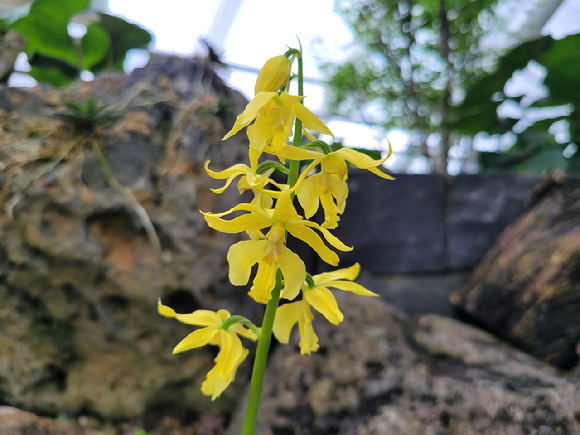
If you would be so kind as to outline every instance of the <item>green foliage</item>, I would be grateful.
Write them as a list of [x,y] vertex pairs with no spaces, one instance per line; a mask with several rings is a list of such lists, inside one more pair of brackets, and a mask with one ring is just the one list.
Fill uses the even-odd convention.
[[[571,143],[580,144],[580,74],[580,53],[578,49],[580,45],[580,33],[557,40],[547,36],[521,44],[509,52],[499,61],[497,70],[485,77],[468,89],[466,97],[462,104],[454,108],[449,124],[451,128],[464,134],[473,136],[479,132],[500,133],[511,131],[516,120],[498,118],[497,107],[505,101],[512,100],[524,110],[566,105],[571,108],[569,114],[536,121],[522,132],[518,132],[516,142],[506,155],[502,156],[486,153],[481,154],[480,163],[483,170],[501,169],[539,173],[547,169],[561,168],[571,172],[578,172],[580,168],[580,152],[565,158],[562,151]],[[549,93],[547,97],[525,106],[521,104],[521,96],[508,97],[503,93],[506,82],[510,79],[515,71],[523,69],[531,61],[536,61],[546,69],[545,85]],[[561,144],[557,144],[548,130],[556,121],[567,121],[569,132],[569,140]]]
[[113,121],[117,118],[116,114],[106,109],[106,106],[98,106],[92,96],[89,96],[83,105],[70,101],[66,102],[67,110],[54,114],[53,117],[68,123],[74,127],[75,131],[82,133],[89,133],[94,132],[97,127],[104,125]]
[[29,58],[29,63],[31,68],[29,74],[31,76],[40,83],[49,83],[58,87],[63,87],[72,83],[77,78],[79,73],[78,69],[63,61],[36,53],[34,53]]
[[144,48],[151,40],[151,34],[145,30],[122,19],[105,14],[99,14],[99,20],[88,24],[85,35],[77,41],[69,35],[68,27],[73,17],[86,11],[90,4],[90,0],[35,0],[28,14],[12,23],[8,28],[16,31],[27,40],[26,52],[29,56],[31,67],[31,76],[40,82],[47,82],[57,86],[65,86],[77,78],[83,69],[95,73],[107,70],[121,70],[127,51],[134,48]]
[[[446,3],[447,10],[441,10],[441,2],[437,0],[426,0],[415,2],[407,0],[377,0],[355,1],[341,0],[336,3],[337,10],[355,33],[361,53],[350,61],[325,66],[329,75],[330,97],[329,107],[335,112],[344,115],[358,114],[372,103],[378,104],[385,113],[380,122],[387,128],[396,127],[408,130],[420,129],[426,133],[436,130],[441,123],[440,104],[443,98],[449,99],[448,80],[452,93],[475,75],[481,72],[485,58],[478,41],[482,33],[479,16],[494,4],[496,0],[465,0]],[[441,22],[441,13],[448,17],[446,23]]]
[[19,33],[27,40],[28,44],[26,51],[30,54],[37,52],[42,54],[65,62],[72,65],[79,65],[80,52],[69,35],[68,30],[68,25],[72,17],[88,8],[91,0],[36,0],[31,6],[29,14],[13,23],[11,28]]
[[106,14],[100,13],[99,25],[108,36],[112,42],[105,55],[99,62],[94,64],[90,70],[91,72],[95,73],[107,70],[123,71],[123,65],[127,52],[132,49],[144,47],[151,42],[152,37],[149,32],[134,24],[129,23],[123,19]]

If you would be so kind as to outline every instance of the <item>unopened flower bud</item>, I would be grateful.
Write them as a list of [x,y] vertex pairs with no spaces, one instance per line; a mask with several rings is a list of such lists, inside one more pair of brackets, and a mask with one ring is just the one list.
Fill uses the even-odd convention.
[[286,56],[280,55],[269,59],[259,72],[255,87],[255,92],[256,96],[260,92],[275,92],[285,85],[289,79],[291,70],[291,62]]

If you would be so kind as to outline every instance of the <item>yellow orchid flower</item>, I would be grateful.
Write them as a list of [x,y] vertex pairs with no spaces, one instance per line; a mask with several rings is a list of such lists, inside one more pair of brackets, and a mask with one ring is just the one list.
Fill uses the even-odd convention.
[[[308,353],[318,350],[318,339],[313,329],[311,307],[322,314],[331,324],[338,325],[344,317],[338,306],[335,298],[329,288],[333,288],[354,293],[358,295],[378,297],[377,294],[352,281],[357,277],[360,271],[360,266],[357,262],[351,267],[313,276],[310,283],[304,282],[301,288],[303,296],[302,300],[279,307],[274,321],[273,332],[280,343],[288,343],[290,334],[295,324],[299,324],[301,354]],[[299,292],[293,293],[285,292],[282,297],[292,300],[297,296]]]
[[308,354],[315,352],[319,349],[318,338],[314,331],[312,324],[313,316],[307,301],[303,299],[299,301],[283,305],[278,307],[273,327],[273,332],[276,338],[281,343],[288,344],[291,332],[297,322],[299,326],[300,340],[299,345],[301,354]]
[[[302,260],[285,246],[287,231],[292,235],[310,245],[324,261],[332,265],[337,265],[339,260],[338,255],[324,244],[321,238],[312,228],[317,229],[331,246],[342,251],[349,251],[353,249],[345,245],[326,229],[313,222],[305,220],[297,213],[292,203],[290,190],[287,186],[280,194],[274,209],[262,209],[252,204],[240,204],[222,214],[202,213],[210,227],[225,233],[234,233],[260,230],[271,227],[264,239],[241,241],[231,246],[227,256],[229,265],[229,278],[233,285],[242,286],[248,283],[252,267],[257,263],[258,270],[249,294],[258,302],[265,303],[271,298],[271,292],[275,283],[277,270],[280,269],[284,278],[284,290],[290,293],[298,291],[306,276],[305,266]],[[228,221],[221,218],[235,211],[247,211],[250,212]]]
[[255,85],[255,95],[262,91],[273,92],[277,91],[284,86],[286,86],[289,80],[291,71],[291,62],[285,55],[280,55],[269,59],[260,70]]
[[164,305],[158,299],[158,313],[165,317],[174,318],[182,323],[204,327],[191,333],[175,346],[173,353],[178,353],[210,344],[220,347],[220,351],[214,361],[216,365],[208,374],[207,378],[202,387],[203,394],[212,396],[212,400],[216,399],[235,378],[235,374],[238,367],[248,354],[248,350],[244,349],[238,335],[255,341],[257,337],[252,331],[237,323],[226,328],[222,326],[224,321],[232,316],[227,310],[222,309],[215,312],[208,310],[197,310],[188,314],[178,314],[171,308]]
[[[339,215],[344,212],[348,193],[348,187],[346,181],[348,177],[346,160],[361,169],[365,169],[383,178],[393,180],[391,176],[378,169],[390,156],[392,151],[383,159],[375,160],[367,155],[348,148],[343,148],[327,154],[320,152],[297,147],[287,147],[286,156],[289,160],[312,160],[308,167],[302,172],[295,186],[299,202],[303,209],[306,218],[312,217],[319,209],[321,203],[325,214],[325,220],[322,226],[330,229],[338,227]],[[321,169],[319,173],[306,177],[320,163]]]
[[265,188],[268,184],[273,184],[279,188],[283,188],[284,185],[278,184],[269,178],[275,170],[274,168],[269,169],[261,174],[255,174],[246,164],[236,164],[220,172],[216,172],[209,169],[209,165],[210,161],[206,161],[204,167],[209,176],[215,179],[226,179],[225,185],[218,189],[211,189],[212,192],[219,194],[223,193],[227,188],[237,177],[241,177],[238,182],[238,190],[240,194],[247,190],[252,190],[254,194],[254,199],[250,202],[258,207],[266,209],[272,207],[273,203],[273,198],[278,196],[279,192],[269,190]]
[[264,152],[276,155],[284,164],[287,139],[292,135],[292,127],[296,116],[301,120],[305,129],[312,130],[325,134],[332,135],[327,126],[314,114],[300,103],[304,96],[291,96],[285,91],[280,94],[273,92],[259,92],[255,97],[246,107],[243,113],[238,116],[232,129],[224,136],[223,141],[235,134],[255,120],[254,124],[248,128],[247,132],[250,143],[249,157],[252,170],[256,169],[260,155]]

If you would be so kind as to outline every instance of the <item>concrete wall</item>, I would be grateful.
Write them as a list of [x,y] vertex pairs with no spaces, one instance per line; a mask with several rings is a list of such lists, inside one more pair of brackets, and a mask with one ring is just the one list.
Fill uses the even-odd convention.
[[[505,228],[522,214],[537,179],[529,177],[474,175],[461,175],[446,181],[439,175],[398,175],[395,181],[386,181],[366,172],[352,172],[349,177],[350,191],[346,210],[337,229],[333,231],[342,241],[355,247],[354,251],[341,255],[341,266],[346,267],[357,261],[361,264],[363,272],[359,281],[381,295],[384,299],[410,314],[435,313],[453,315],[448,299],[449,293],[461,287],[475,266]],[[318,270],[327,269],[320,260],[313,259]]]

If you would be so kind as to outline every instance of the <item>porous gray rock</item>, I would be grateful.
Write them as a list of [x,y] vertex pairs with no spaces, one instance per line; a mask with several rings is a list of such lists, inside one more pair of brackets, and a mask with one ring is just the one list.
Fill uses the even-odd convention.
[[[244,289],[232,288],[227,281],[226,249],[239,238],[209,230],[199,210],[218,212],[231,208],[240,198],[234,186],[221,196],[208,191],[220,183],[208,178],[201,164],[208,158],[216,170],[240,161],[246,153],[245,135],[238,135],[226,143],[220,142],[246,104],[242,95],[226,87],[204,60],[157,56],[144,68],[130,75],[112,74],[62,90],[40,87],[25,89],[0,87],[0,261],[0,402],[45,415],[84,413],[106,419],[145,417],[152,421],[161,416],[198,416],[207,411],[228,413],[249,370],[248,363],[241,368],[238,379],[220,401],[212,402],[200,393],[200,386],[216,355],[211,347],[173,357],[170,350],[193,329],[156,314],[156,302],[159,297],[180,312],[224,308],[255,319],[258,307],[249,300]],[[155,250],[128,198],[110,187],[89,145],[58,120],[48,117],[62,110],[67,100],[83,103],[88,96],[120,115],[114,123],[93,133],[119,182],[131,190],[152,221],[161,242],[162,253]],[[69,141],[77,141],[70,154],[40,177],[42,166],[54,161]]]
[[[268,367],[259,418],[258,435],[294,434],[419,435],[429,434],[448,435],[500,434],[509,435],[540,434],[580,434],[580,382],[577,377],[564,374],[503,342],[486,332],[451,319],[434,315],[427,315],[416,320],[397,311],[380,300],[352,295],[339,295],[338,301],[345,315],[343,323],[336,327],[317,317],[314,326],[320,340],[320,351],[309,356],[298,353],[296,336],[291,344],[277,347]],[[243,417],[243,404],[231,424],[228,435],[238,435]]]

